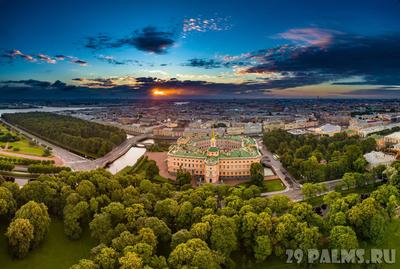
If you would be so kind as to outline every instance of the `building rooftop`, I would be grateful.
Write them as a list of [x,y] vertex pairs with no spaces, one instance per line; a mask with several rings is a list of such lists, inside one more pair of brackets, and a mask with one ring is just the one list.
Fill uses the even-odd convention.
[[396,139],[400,139],[400,132],[395,132],[386,136],[388,138]]
[[257,146],[256,141],[252,138],[245,136],[223,136],[221,137],[217,136],[215,140],[231,140],[235,142],[241,142],[241,147],[237,148],[230,149],[226,149],[218,147],[212,147],[202,148],[196,145],[205,140],[210,140],[210,137],[206,136],[188,139],[186,143],[182,144],[178,144],[171,146],[170,150],[168,154],[170,155],[186,157],[205,158],[207,157],[207,151],[214,152],[219,151],[219,158],[243,158],[256,157],[261,155]]
[[213,152],[218,152],[219,150],[219,148],[217,147],[210,147],[209,146],[208,151]]
[[328,124],[323,125],[319,127],[320,132],[326,133],[339,132],[341,131],[341,127],[337,125],[333,125],[328,123]]
[[394,161],[395,161],[395,156],[393,155],[386,154],[382,152],[377,151],[373,151],[363,155],[364,157],[367,161],[369,163],[372,165],[385,164],[389,164]]

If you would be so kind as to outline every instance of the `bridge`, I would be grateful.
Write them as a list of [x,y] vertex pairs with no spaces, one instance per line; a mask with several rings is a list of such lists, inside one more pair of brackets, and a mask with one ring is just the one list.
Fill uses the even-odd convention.
[[65,165],[70,167],[76,171],[84,171],[93,170],[99,168],[103,168],[116,160],[126,153],[130,148],[134,146],[139,142],[144,140],[153,138],[153,134],[143,134],[129,138],[127,139],[104,156],[97,159],[91,160],[67,150],[44,139],[38,137],[25,130],[10,123],[5,121],[4,119],[0,119],[0,121],[22,134],[34,141],[40,144],[52,148],[53,154],[57,156],[62,159]]
[[137,136],[126,139],[126,140],[102,157],[94,160],[79,161],[70,163],[71,168],[76,171],[93,170],[99,168],[103,168],[110,164],[119,158],[127,152],[128,152],[130,148],[134,146],[139,142],[144,140],[153,138],[152,134],[143,134],[138,136]]

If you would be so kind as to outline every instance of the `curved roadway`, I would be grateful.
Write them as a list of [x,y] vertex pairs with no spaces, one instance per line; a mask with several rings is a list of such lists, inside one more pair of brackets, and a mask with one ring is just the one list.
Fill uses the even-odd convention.
[[84,171],[96,169],[101,167],[105,167],[107,164],[111,163],[120,157],[128,151],[131,147],[135,145],[139,142],[143,140],[148,138],[152,138],[152,134],[145,134],[133,137],[127,139],[104,156],[94,160],[91,160],[84,157],[71,152],[59,146],[53,144],[30,133],[3,120],[5,119],[0,119],[3,123],[7,125],[40,144],[44,145],[51,148],[54,155],[55,155],[62,159],[65,165],[70,167],[76,171]]

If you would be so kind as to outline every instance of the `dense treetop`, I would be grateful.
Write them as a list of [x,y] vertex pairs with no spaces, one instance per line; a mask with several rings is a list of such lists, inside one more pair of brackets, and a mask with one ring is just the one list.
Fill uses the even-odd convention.
[[3,114],[2,117],[7,121],[34,134],[47,140],[79,154],[95,158],[103,156],[125,140],[126,136],[125,132],[115,127],[109,126],[87,121],[69,116],[58,115],[53,113],[41,112],[30,112],[24,113]]
[[49,219],[48,212],[52,218],[62,218],[64,222],[64,232],[72,240],[80,238],[84,229],[89,228],[92,236],[99,244],[91,250],[90,256],[76,263],[72,268],[210,268],[233,268],[238,251],[247,255],[249,262],[262,262],[272,255],[285,258],[285,249],[340,248],[354,248],[362,241],[381,242],[388,220],[393,217],[399,199],[398,182],[398,165],[376,173],[380,177],[385,176],[390,182],[381,186],[368,197],[355,194],[344,196],[334,191],[323,197],[328,209],[320,216],[311,205],[305,202],[293,203],[285,196],[276,196],[269,198],[260,197],[260,189],[255,186],[244,188],[206,184],[194,189],[182,190],[179,184],[155,183],[147,178],[146,173],[112,175],[104,170],[85,172],[75,172],[63,171],[56,175],[44,175],[20,188],[14,183],[2,182],[0,188],[0,217],[9,221],[7,234],[9,249],[15,257],[22,258],[37,247],[46,236]]
[[283,130],[278,130],[273,130],[264,134],[263,141],[267,148],[280,156],[280,160],[290,173],[298,179],[305,182],[317,182],[342,178],[343,175],[348,172],[364,172],[367,165],[367,162],[362,155],[375,149],[376,143],[373,138],[362,139],[357,136],[349,136],[344,133],[336,134],[332,137],[309,134],[303,135],[293,135]]

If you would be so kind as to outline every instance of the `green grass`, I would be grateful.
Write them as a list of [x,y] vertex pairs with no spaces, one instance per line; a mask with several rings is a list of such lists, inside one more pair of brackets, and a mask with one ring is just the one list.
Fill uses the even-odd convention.
[[394,264],[385,264],[383,268],[394,269],[398,269],[400,266],[400,219],[398,218],[391,221],[391,222],[387,224],[387,228],[383,242],[377,245],[371,245],[373,244],[363,242],[360,246],[361,248],[372,249],[370,248],[387,249],[396,249],[396,259]]
[[63,223],[59,220],[53,219],[50,227],[50,231],[47,238],[40,247],[31,251],[25,259],[21,260],[12,259],[8,252],[4,234],[7,225],[0,224],[0,268],[9,269],[55,269],[53,268],[61,269],[68,268],[83,258],[89,257],[89,250],[96,245],[95,241],[91,239],[88,231],[85,232],[80,240],[74,241],[69,240],[64,234],[63,229]]
[[[22,136],[20,141],[13,142],[9,142],[8,145],[9,148],[5,151],[29,155],[38,156],[42,156],[44,152],[44,149],[36,145],[31,145],[28,140],[24,137],[23,138]],[[0,146],[5,146],[7,143],[2,142],[1,144],[0,142]],[[16,148],[20,149],[18,151],[14,151],[15,147]],[[9,147],[13,146],[12,147],[12,148]]]
[[280,179],[275,179],[271,180],[266,180],[264,183],[265,188],[267,192],[280,191],[285,189],[285,185],[282,183]]
[[[6,151],[29,155],[37,156],[41,156],[44,154],[44,150],[41,146],[31,144],[29,139],[23,135],[19,135],[20,139],[19,141],[13,142],[0,142],[0,146],[3,148],[8,145],[8,149],[6,149]],[[0,132],[5,133],[3,134],[10,133],[10,131],[3,125],[5,124],[0,124]],[[20,149],[18,151],[14,151],[15,147],[16,148]],[[11,134],[15,135],[18,133],[12,132],[11,133]]]

